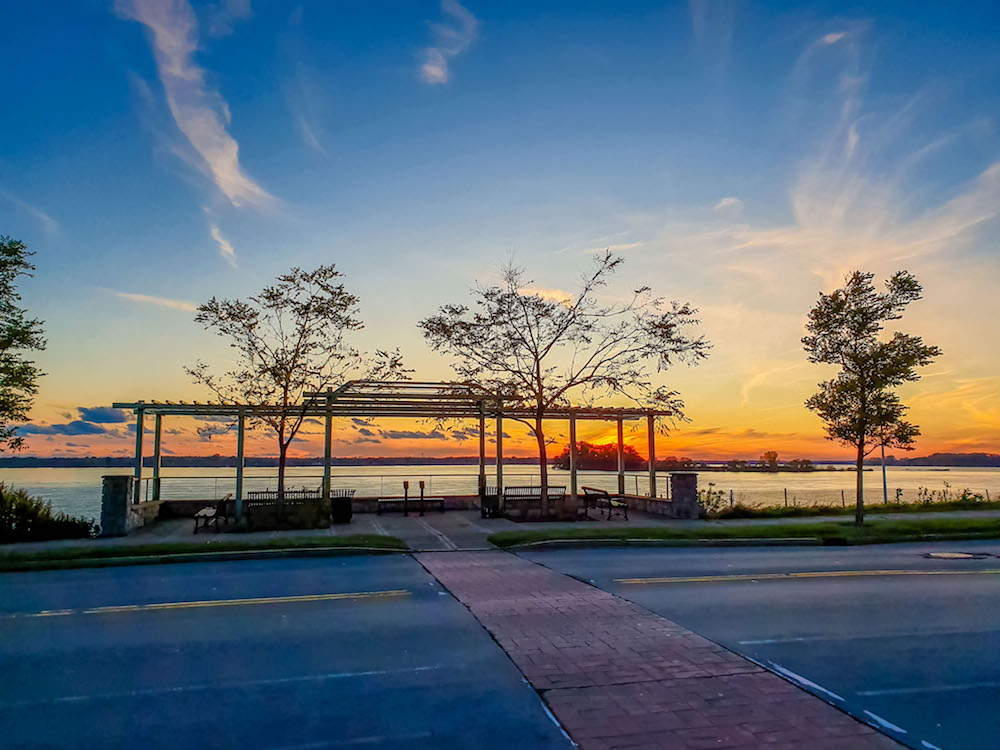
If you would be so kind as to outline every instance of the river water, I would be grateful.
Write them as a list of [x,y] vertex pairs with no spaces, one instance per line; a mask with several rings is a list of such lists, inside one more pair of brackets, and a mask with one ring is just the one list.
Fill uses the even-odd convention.
[[[723,502],[740,502],[752,506],[783,504],[798,505],[854,503],[855,473],[839,470],[835,471],[760,473],[704,472],[699,475],[699,488],[722,493]],[[468,465],[412,465],[408,466],[338,466],[333,469],[332,487],[355,489],[358,496],[403,495],[403,481],[410,481],[411,492],[419,492],[418,483],[424,480],[426,493],[439,495],[476,494],[478,468]],[[0,482],[25,490],[50,502],[54,509],[79,516],[99,518],[102,475],[131,473],[126,469],[100,468],[36,468],[28,469],[0,469]],[[919,502],[925,490],[939,500],[946,494],[953,498],[965,490],[1000,499],[1000,468],[888,467],[887,472],[888,498],[894,502],[898,491],[902,502]],[[161,491],[163,499],[215,499],[235,491],[235,468],[169,468],[162,470]],[[285,486],[316,488],[321,485],[322,467],[289,467]],[[245,469],[245,485],[247,490],[276,488],[276,468],[254,467]],[[505,485],[537,484],[538,470],[529,465],[504,466]],[[615,472],[580,471],[578,484],[616,491],[617,479]],[[865,472],[865,494],[868,505],[882,503],[881,469]],[[648,475],[643,472],[627,472],[626,492],[649,493]],[[569,485],[569,472],[550,469],[550,485]],[[666,496],[667,476],[657,475],[657,495]],[[143,496],[150,497],[149,468],[144,475]],[[495,483],[494,467],[487,467],[488,482]]]

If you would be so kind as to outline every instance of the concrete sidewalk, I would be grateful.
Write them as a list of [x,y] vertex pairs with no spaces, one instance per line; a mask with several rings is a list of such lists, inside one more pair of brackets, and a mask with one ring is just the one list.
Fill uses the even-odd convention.
[[[594,513],[592,520],[575,522],[515,522],[504,518],[482,519],[478,510],[450,510],[445,512],[410,513],[407,517],[397,513],[378,515],[371,513],[357,513],[350,524],[341,524],[319,529],[226,533],[204,532],[193,535],[193,519],[179,519],[159,521],[132,534],[122,537],[66,540],[0,545],[0,555],[36,552],[64,547],[141,545],[161,543],[203,543],[207,545],[220,540],[254,542],[252,541],[364,534],[390,535],[402,539],[412,551],[450,551],[495,549],[487,540],[488,535],[501,531],[550,530],[565,528],[680,528],[689,529],[782,524],[803,524],[834,521],[848,523],[852,517],[847,515],[768,519],[678,520],[641,512],[631,512],[629,522],[617,516],[608,522]],[[895,514],[880,513],[873,507],[865,516],[870,520],[908,520],[974,518],[1000,518],[1000,511],[959,511]]]
[[425,568],[473,613],[515,663],[579,746],[588,750],[609,750],[613,748],[676,748],[682,750],[709,748],[839,748],[855,750],[899,747],[892,740],[752,662],[630,602],[519,557],[501,552],[456,553],[415,555]]

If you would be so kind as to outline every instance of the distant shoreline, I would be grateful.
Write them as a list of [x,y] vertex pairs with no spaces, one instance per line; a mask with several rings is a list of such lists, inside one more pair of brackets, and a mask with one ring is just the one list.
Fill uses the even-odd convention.
[[[0,468],[132,468],[134,459],[128,456],[50,457],[14,456],[0,456]],[[776,470],[751,466],[737,469],[727,466],[728,461],[720,460],[713,461],[691,460],[688,466],[657,467],[657,471],[686,470],[726,473],[808,473],[854,469],[852,460],[817,460],[807,469],[779,465]],[[930,456],[901,459],[887,457],[886,466],[900,468],[942,467],[947,468],[1000,468],[1000,454],[976,454],[938,453]],[[473,465],[478,465],[478,456],[431,457],[417,456],[395,457],[334,457],[330,463],[335,466]],[[236,468],[235,456],[163,456],[161,466],[171,468]],[[322,457],[288,458],[289,467],[322,466],[324,462]],[[249,467],[277,467],[277,457],[260,457],[247,457],[245,465]],[[504,457],[504,465],[537,465],[536,456]],[[866,460],[866,469],[879,466],[880,460]],[[153,461],[151,456],[145,456],[144,467],[151,467]],[[495,459],[487,456],[486,465],[494,465]],[[844,469],[822,468],[842,465]],[[602,470],[580,466],[581,470]]]

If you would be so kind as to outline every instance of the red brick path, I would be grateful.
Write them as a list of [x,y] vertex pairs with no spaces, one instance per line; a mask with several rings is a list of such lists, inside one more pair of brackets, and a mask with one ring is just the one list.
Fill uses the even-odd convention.
[[511,554],[499,552],[417,554],[418,560],[480,620],[544,699],[575,741],[586,750],[661,748],[696,750],[704,748],[840,748],[854,750],[899,747],[895,742],[755,664],[628,601]]

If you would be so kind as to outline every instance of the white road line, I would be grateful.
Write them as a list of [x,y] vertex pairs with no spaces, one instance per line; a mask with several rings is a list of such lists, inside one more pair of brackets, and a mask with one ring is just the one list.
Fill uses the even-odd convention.
[[328,748],[362,745],[378,745],[403,741],[429,738],[433,734],[429,731],[399,735],[373,736],[360,737],[346,740],[328,741],[323,741],[276,747],[271,748],[268,750],[321,750]]
[[331,673],[293,677],[224,682],[201,683],[164,688],[156,688],[127,691],[120,691],[86,695],[63,696],[52,698],[0,702],[0,710],[68,703],[78,703],[91,701],[178,694],[245,688],[267,687],[277,685],[329,681],[333,680],[428,672],[443,668],[443,665],[431,665],[414,668]]
[[870,711],[864,709],[864,713],[867,715],[882,728],[902,734],[907,734],[906,730],[894,724]]
[[943,749],[925,740],[921,740],[921,745],[929,750],[943,750]]
[[987,681],[985,682],[918,687],[912,687],[889,689],[858,691],[855,695],[867,697],[891,695],[900,695],[939,692],[948,692],[1000,687],[1000,682],[994,681]]
[[841,702],[846,702],[844,698],[816,683],[773,662],[767,662],[772,669],[801,687],[808,687],[823,693]]
[[944,629],[938,630],[895,632],[886,634],[831,635],[802,636],[778,638],[752,639],[738,641],[738,645],[762,645],[807,642],[838,641],[849,641],[869,639],[891,639],[911,637],[933,637],[955,635],[991,635],[1000,634],[1000,630],[979,630]]

